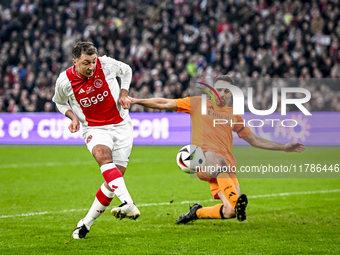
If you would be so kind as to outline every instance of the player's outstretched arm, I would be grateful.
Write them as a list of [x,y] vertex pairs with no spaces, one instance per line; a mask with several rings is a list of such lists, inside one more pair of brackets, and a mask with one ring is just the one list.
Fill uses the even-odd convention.
[[132,104],[137,104],[150,108],[159,109],[163,110],[164,109],[168,109],[172,110],[177,111],[177,105],[175,100],[173,99],[158,98],[142,99],[138,99],[130,97],[127,98],[130,99],[130,100]]
[[261,138],[253,134],[241,138],[248,142],[251,146],[258,148],[266,149],[271,150],[281,150],[287,152],[301,152],[305,150],[305,146],[303,144],[297,143],[293,143],[281,144],[273,142],[270,141],[263,138]]

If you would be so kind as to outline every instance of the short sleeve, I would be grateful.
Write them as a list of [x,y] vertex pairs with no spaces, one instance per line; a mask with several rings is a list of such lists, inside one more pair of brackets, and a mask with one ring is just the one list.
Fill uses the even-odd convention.
[[190,113],[190,98],[188,97],[184,98],[178,99],[174,99],[177,105],[177,112],[182,112],[191,114]]
[[240,115],[235,115],[237,116],[234,116],[233,122],[236,123],[233,128],[233,131],[237,133],[240,139],[241,138],[247,136],[253,133],[252,132],[248,127],[246,127],[244,123],[245,123],[243,119]]

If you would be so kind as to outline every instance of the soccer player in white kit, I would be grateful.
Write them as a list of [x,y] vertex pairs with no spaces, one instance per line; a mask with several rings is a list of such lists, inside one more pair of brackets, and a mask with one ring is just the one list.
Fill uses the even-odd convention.
[[[128,163],[133,141],[133,129],[129,113],[130,101],[127,97],[133,71],[129,65],[106,56],[98,57],[97,50],[91,42],[78,42],[72,50],[73,66],[60,74],[56,82],[55,93],[53,100],[60,112],[72,120],[68,130],[76,133],[80,128],[80,121],[83,127],[83,138],[88,148],[98,163],[105,181],[96,193],[95,199],[87,215],[79,221],[72,235],[74,239],[84,238],[89,231],[95,219],[102,215],[115,195],[119,198],[122,204],[110,211],[117,218],[125,218],[136,219],[141,215],[133,201],[126,187],[123,176]],[[121,89],[116,79],[117,76],[121,78]]]

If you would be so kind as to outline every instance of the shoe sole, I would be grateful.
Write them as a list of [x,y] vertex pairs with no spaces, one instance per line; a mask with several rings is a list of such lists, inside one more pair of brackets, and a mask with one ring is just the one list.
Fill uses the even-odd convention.
[[111,213],[115,218],[122,220],[124,218],[132,219],[135,220],[140,217],[140,213],[131,214],[127,214],[123,213],[119,210],[115,210],[113,209],[112,208]]
[[246,209],[248,202],[247,196],[245,194],[241,194],[236,203],[235,209],[237,218],[240,221],[242,221],[246,220]]

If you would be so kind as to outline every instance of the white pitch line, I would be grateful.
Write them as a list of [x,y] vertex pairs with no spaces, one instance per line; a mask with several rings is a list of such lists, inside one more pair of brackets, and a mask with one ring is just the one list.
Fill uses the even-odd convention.
[[37,163],[26,163],[14,164],[10,164],[0,165],[0,169],[13,168],[18,168],[37,167],[51,167],[61,165],[88,165],[96,162],[94,161],[84,161],[82,162],[55,162]]
[[[302,195],[318,194],[335,193],[340,193],[340,189],[334,189],[332,190],[328,190],[306,191],[293,192],[285,193],[274,193],[270,194],[256,195],[248,196],[249,199],[263,198],[272,197],[281,197],[285,196]],[[24,217],[42,215],[48,214],[65,213],[77,211],[84,211],[88,210],[88,208],[86,209],[73,209],[57,211],[49,211],[30,213],[11,215],[0,215],[0,219],[7,218],[20,217]],[[138,207],[160,206],[164,205],[168,205],[189,204],[198,202],[202,203],[204,202],[208,202],[217,201],[214,199],[206,199],[208,200],[183,201],[176,203],[177,202],[172,203],[168,202],[155,203],[139,204]]]
[[[18,168],[37,167],[51,167],[63,165],[87,165],[96,164],[95,160],[91,161],[87,161],[69,162],[54,162],[34,163],[26,163],[12,164],[8,164],[0,165],[0,169]],[[136,158],[138,159],[132,159],[131,158],[130,163],[137,163],[150,162],[157,163],[168,162],[172,162],[176,163],[173,160],[169,161],[165,161],[161,159],[156,159],[152,160],[148,159]]]

